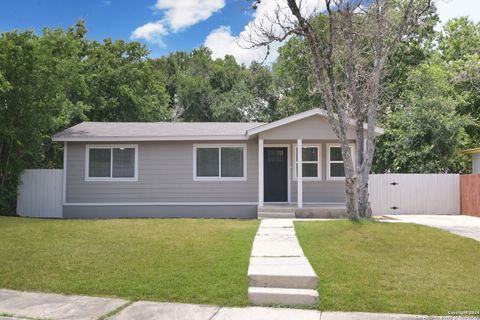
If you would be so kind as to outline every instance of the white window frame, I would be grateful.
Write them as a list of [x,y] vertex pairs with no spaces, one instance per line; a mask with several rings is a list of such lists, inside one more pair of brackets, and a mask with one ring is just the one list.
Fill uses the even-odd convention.
[[[342,157],[342,161],[331,161],[330,158],[330,149],[333,147],[341,147],[341,143],[329,143],[326,145],[327,153],[326,157],[327,156],[326,160],[327,166],[326,170],[327,174],[327,180],[332,181],[344,181],[346,177],[331,177],[331,169],[330,164],[333,163],[344,163],[343,159]],[[353,143],[349,143],[349,145],[351,149],[351,154],[353,162],[354,164],[355,162],[355,144]]]
[[[247,144],[193,144],[193,181],[247,181]],[[234,148],[242,148],[243,152],[243,177],[221,177],[221,148],[229,148],[227,147]],[[215,148],[219,149],[219,171],[218,176],[214,177],[197,177],[197,148]]]
[[[306,143],[308,144],[302,144],[302,148],[309,148],[316,147],[318,152],[317,156],[317,161],[307,161],[302,159],[302,163],[305,164],[314,163],[312,164],[317,164],[317,177],[307,177],[303,176],[302,179],[304,181],[318,181],[322,180],[322,145],[320,144],[310,144]],[[297,157],[297,144],[293,144],[293,151],[292,155],[294,164],[293,169],[293,180],[297,182],[297,168],[298,164]]]
[[[138,181],[138,144],[86,144],[85,149],[85,181],[106,181],[110,182],[115,181]],[[117,178],[113,177],[113,148],[133,148],[135,153],[134,170],[134,177],[130,178]],[[89,149],[110,149],[111,154],[110,169],[110,177],[90,177],[89,172]]]

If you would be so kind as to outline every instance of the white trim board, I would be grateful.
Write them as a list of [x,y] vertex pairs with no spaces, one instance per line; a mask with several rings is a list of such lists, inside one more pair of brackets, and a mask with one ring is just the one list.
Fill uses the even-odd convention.
[[228,136],[224,135],[211,135],[207,136],[120,136],[110,137],[106,136],[102,137],[101,136],[95,137],[53,137],[52,140],[55,141],[85,142],[130,142],[153,141],[208,141],[212,141],[219,140],[223,141],[236,140],[247,140],[250,138],[246,135],[232,135]]
[[222,205],[231,206],[254,205],[258,205],[258,202],[123,202],[121,203],[64,203],[63,206],[224,206]]

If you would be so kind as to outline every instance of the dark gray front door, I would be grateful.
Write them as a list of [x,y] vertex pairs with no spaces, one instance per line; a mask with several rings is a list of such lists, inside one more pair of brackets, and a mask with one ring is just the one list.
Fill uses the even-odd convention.
[[288,189],[287,185],[288,181],[288,177],[287,173],[288,167],[288,162],[287,158],[288,154],[288,148],[284,147],[266,147],[264,150],[264,202],[288,202]]

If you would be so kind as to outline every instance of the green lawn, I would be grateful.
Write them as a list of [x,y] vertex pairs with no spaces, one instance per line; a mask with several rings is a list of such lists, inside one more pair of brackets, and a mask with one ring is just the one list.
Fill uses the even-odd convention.
[[258,221],[183,219],[130,219],[108,220],[48,220],[7,217],[0,217],[0,288],[104,296],[114,296],[135,300],[140,299],[176,302],[201,303],[224,305],[246,305],[248,284],[246,276],[253,239],[258,225]]
[[387,312],[445,315],[448,311],[471,310],[480,310],[480,242],[454,235],[444,231],[417,225],[373,222],[353,223],[345,220],[322,222],[296,222],[295,226],[298,237],[304,251],[319,277],[320,310]]

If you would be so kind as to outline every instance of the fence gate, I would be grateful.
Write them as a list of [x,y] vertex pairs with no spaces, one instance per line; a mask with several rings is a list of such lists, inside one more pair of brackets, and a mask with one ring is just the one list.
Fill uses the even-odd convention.
[[20,179],[20,184],[18,188],[17,199],[17,214],[21,216],[36,217],[62,218],[62,200],[63,170],[59,169],[28,169],[23,172]]
[[370,178],[369,188],[372,211],[374,215],[393,214],[460,214],[460,179],[458,174],[372,174]]

